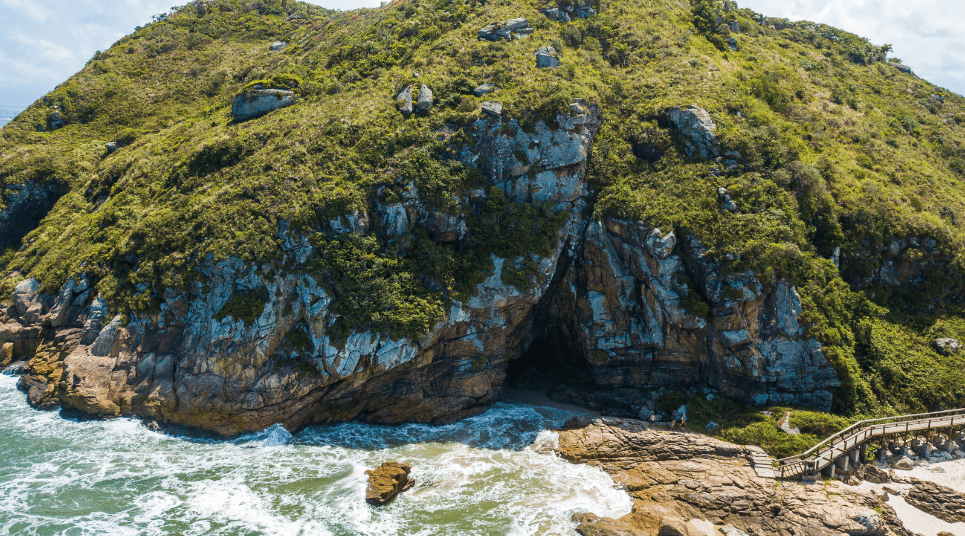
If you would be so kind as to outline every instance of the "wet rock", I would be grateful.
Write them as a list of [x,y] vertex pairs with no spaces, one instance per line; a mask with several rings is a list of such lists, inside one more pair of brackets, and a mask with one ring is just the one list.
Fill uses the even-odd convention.
[[961,350],[962,346],[958,340],[950,338],[940,338],[935,340],[933,345],[936,351],[943,355],[948,356],[958,353]]
[[558,54],[555,48],[551,46],[545,46],[535,51],[537,68],[557,68],[559,65],[559,59]]
[[421,112],[427,112],[431,107],[433,103],[433,94],[430,88],[423,83],[420,87],[417,103],[417,109]]
[[911,479],[913,486],[904,497],[909,504],[940,519],[949,523],[965,522],[965,495],[952,489],[933,482]]
[[[25,374],[29,371],[29,364],[25,361],[16,361],[8,365],[3,369],[2,373],[7,375],[18,376]],[[6,350],[7,344],[10,344],[12,347],[12,343],[7,343],[4,346],[6,354]]]
[[288,47],[288,43],[283,41],[277,41],[269,44],[269,50],[274,52],[275,51],[280,51]]
[[718,140],[715,133],[716,127],[708,112],[702,108],[690,105],[670,108],[667,112],[667,118],[681,133],[685,139],[685,151],[688,156],[697,156],[704,159],[720,156]]
[[293,91],[277,89],[250,89],[236,96],[232,101],[232,112],[234,120],[238,122],[250,120],[267,114],[272,111],[290,106],[295,103],[296,98]]
[[834,482],[823,485],[807,485],[794,481],[777,482],[772,479],[759,477],[746,459],[750,451],[742,447],[694,433],[651,430],[646,423],[630,419],[601,418],[582,429],[560,431],[557,452],[570,462],[590,464],[606,471],[634,499],[633,512],[619,519],[583,515],[573,517],[580,525],[577,531],[585,535],[642,535],[665,534],[704,535],[705,523],[728,526],[722,533],[734,536],[745,534],[805,534],[816,536],[911,534],[904,529],[891,507],[870,492],[841,486]]
[[398,110],[407,116],[414,112],[413,101],[413,89],[411,85],[407,86],[397,95],[396,99]]
[[386,505],[402,492],[409,489],[415,484],[409,477],[412,467],[408,464],[393,461],[389,461],[380,465],[377,469],[366,471],[368,482],[366,493],[366,502],[375,506],[381,506]]
[[499,88],[491,84],[487,83],[484,83],[474,88],[473,93],[477,98],[495,91]]

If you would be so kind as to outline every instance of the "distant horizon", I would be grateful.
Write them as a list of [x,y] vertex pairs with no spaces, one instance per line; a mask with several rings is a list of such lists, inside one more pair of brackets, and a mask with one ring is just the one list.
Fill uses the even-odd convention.
[[[136,27],[150,23],[153,15],[168,11],[172,0],[118,0],[128,9],[116,9],[81,5],[71,0],[0,0],[0,61],[5,67],[0,73],[0,117],[14,117],[82,69],[97,50],[106,50],[120,38],[133,32]],[[895,55],[927,82],[961,95],[965,94],[965,34],[956,33],[952,18],[935,15],[954,0],[922,0],[910,6],[898,0],[848,0],[841,2],[830,0],[738,0],[739,5],[771,17],[813,21],[831,25],[867,38],[877,45],[892,44]],[[381,0],[310,0],[309,3],[332,9],[353,9],[379,6]]]

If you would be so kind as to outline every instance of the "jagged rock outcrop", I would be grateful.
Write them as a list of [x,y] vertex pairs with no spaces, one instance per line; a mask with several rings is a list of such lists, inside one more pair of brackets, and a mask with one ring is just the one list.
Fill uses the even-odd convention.
[[[522,354],[533,339],[534,308],[546,294],[562,261],[572,256],[585,227],[587,157],[602,114],[593,106],[583,116],[559,115],[555,130],[540,121],[530,135],[514,120],[482,118],[470,130],[477,143],[461,150],[459,157],[479,167],[510,199],[523,202],[545,201],[569,212],[552,255],[533,259],[538,268],[535,287],[523,292],[500,280],[505,259],[493,258],[495,271],[466,303],[454,302],[447,319],[421,340],[397,339],[377,333],[352,333],[339,343],[331,338],[332,298],[303,270],[278,271],[269,265],[249,265],[235,258],[198,267],[208,282],[184,293],[166,290],[158,313],[124,320],[109,316],[102,300],[93,296],[87,282],[70,281],[57,296],[39,293],[37,281],[27,280],[3,320],[24,351],[16,355],[31,362],[31,370],[20,382],[33,404],[43,407],[59,404],[94,415],[137,415],[167,424],[231,435],[264,428],[278,421],[291,429],[315,422],[331,422],[360,418],[374,422],[447,422],[480,412],[497,399],[508,361]],[[349,230],[364,231],[374,219],[384,234],[426,225],[438,233],[462,233],[465,215],[453,218],[427,210],[414,189],[401,203],[375,206],[376,215],[344,218],[337,223]],[[264,305],[252,322],[218,314],[239,293],[263,293]],[[313,249],[308,239],[280,230],[286,254],[280,265],[298,266],[308,261]],[[277,354],[296,328],[307,336],[307,344],[297,352],[300,368],[280,364]],[[463,195],[468,199],[483,193],[471,190]]]
[[494,23],[480,29],[478,33],[478,38],[493,41],[519,39],[526,37],[532,34],[534,30],[527,19],[523,18],[515,18],[499,23]]
[[544,46],[535,51],[536,61],[536,66],[539,68],[555,68],[559,66],[559,55],[555,48],[551,46]]
[[574,18],[585,18],[596,14],[596,10],[588,3],[572,2],[559,2],[558,6],[546,9],[542,11],[550,20],[563,23],[569,22]]
[[430,88],[423,83],[420,87],[417,103],[417,109],[421,112],[427,112],[431,107],[434,101],[433,98],[433,94]]
[[670,534],[695,535],[726,529],[725,534],[746,534],[756,536],[829,535],[890,535],[913,536],[902,525],[891,507],[869,492],[846,488],[833,481],[812,486],[790,481],[778,484],[774,479],[758,477],[748,460],[757,447],[743,447],[693,433],[651,430],[644,422],[630,419],[601,418],[584,427],[559,432],[558,453],[571,462],[592,464],[608,472],[634,499],[632,513],[617,520],[586,514],[575,515],[579,534],[599,536],[648,536]]
[[7,184],[0,193],[4,196],[0,206],[0,249],[19,244],[23,237],[29,232],[35,229],[61,196],[61,185],[55,182],[47,183],[26,182],[19,184]]
[[958,353],[961,350],[962,346],[958,340],[945,337],[946,338],[939,338],[934,341],[934,346],[937,352],[943,355],[948,356]]
[[388,504],[401,493],[411,488],[415,482],[408,477],[412,469],[409,464],[392,461],[382,463],[377,469],[365,471],[368,476],[366,494],[366,502],[375,506],[382,506]]
[[[563,358],[560,367],[576,372],[583,403],[621,405],[637,414],[639,401],[624,394],[647,392],[641,387],[704,387],[751,402],[799,404],[828,409],[837,379],[816,341],[807,338],[797,320],[802,305],[792,285],[780,280],[766,288],[751,274],[726,274],[696,240],[663,233],[640,222],[588,219],[590,189],[585,179],[592,142],[603,116],[597,107],[578,100],[550,126],[540,120],[527,129],[501,113],[483,116],[464,131],[470,145],[452,148],[453,156],[477,169],[512,202],[547,204],[566,214],[551,254],[527,259],[536,268],[532,288],[522,290],[502,280],[509,260],[492,256],[493,272],[465,302],[454,300],[446,317],[419,340],[364,331],[334,336],[334,299],[305,269],[315,250],[308,238],[283,227],[278,234],[285,255],[273,263],[249,264],[234,258],[202,262],[197,268],[203,278],[186,291],[164,290],[157,313],[124,319],[111,311],[86,278],[70,280],[56,295],[43,293],[37,280],[19,282],[12,305],[3,314],[2,343],[10,344],[10,360],[30,360],[30,371],[20,381],[32,404],[41,407],[63,406],[94,415],[137,415],[163,424],[234,435],[281,423],[291,430],[312,423],[358,419],[383,423],[452,421],[482,411],[498,398],[508,362],[522,355],[536,337],[551,335]],[[377,198],[370,207],[330,221],[331,233],[373,233],[403,253],[409,236],[417,228],[438,243],[456,243],[468,237],[467,219],[487,198],[487,188],[473,187],[455,196],[470,212],[439,212],[424,202],[414,180],[398,195]],[[248,318],[226,312],[241,298],[255,305]]]
[[246,90],[232,99],[232,113],[235,121],[245,121],[259,117],[275,110],[290,106],[296,102],[294,91],[278,89],[256,89]]
[[[637,222],[608,219],[590,222],[583,247],[565,275],[559,291],[553,296],[548,315],[551,332],[550,338],[575,367],[583,370],[585,397],[577,400],[595,407],[638,407],[648,395],[637,390],[636,386],[668,387],[697,386],[708,387],[755,404],[800,404],[829,410],[831,403],[831,389],[839,385],[834,372],[815,340],[806,338],[797,318],[803,308],[792,284],[781,280],[766,288],[750,273],[726,274],[698,242],[690,237],[678,243],[676,236]],[[707,314],[698,313],[684,306],[689,294],[691,303],[703,303]]]
[[413,103],[413,89],[411,85],[404,88],[396,97],[397,106],[400,112],[407,116],[411,114],[414,110]]
[[949,523],[965,522],[965,495],[945,486],[933,482],[911,479],[912,486],[905,495],[906,501],[913,506],[938,518]]
[[702,108],[690,105],[679,107],[672,107],[667,112],[667,118],[681,133],[685,139],[685,151],[688,156],[697,156],[704,159],[712,158],[720,155],[718,140],[715,133],[716,127],[708,112]]

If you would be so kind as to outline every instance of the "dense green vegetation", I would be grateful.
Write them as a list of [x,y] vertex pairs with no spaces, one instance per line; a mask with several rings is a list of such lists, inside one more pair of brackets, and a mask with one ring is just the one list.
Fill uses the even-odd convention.
[[[535,257],[549,253],[565,216],[545,206],[510,203],[493,187],[481,208],[458,201],[453,195],[489,184],[478,171],[451,159],[450,147],[471,143],[462,129],[442,143],[438,135],[446,125],[466,126],[480,116],[481,101],[496,100],[526,128],[563,110],[577,97],[600,105],[605,115],[590,164],[596,215],[640,219],[666,230],[694,234],[716,255],[732,254],[726,270],[756,270],[764,283],[788,276],[797,284],[806,308],[803,324],[823,345],[843,384],[835,398],[835,411],[852,416],[965,404],[962,359],[938,355],[929,344],[938,335],[965,338],[965,245],[965,99],[882,62],[889,49],[824,25],[770,19],[723,1],[651,0],[602,2],[598,15],[561,25],[542,16],[545,0],[406,0],[372,10],[336,13],[290,0],[206,0],[175,10],[97,54],[85,68],[0,130],[0,187],[26,182],[58,182],[67,193],[20,247],[2,253],[4,294],[23,277],[36,276],[50,292],[73,276],[87,272],[111,305],[130,315],[152,311],[166,288],[190,289],[200,264],[233,256],[259,264],[281,257],[281,227],[310,236],[317,252],[307,267],[336,299],[340,333],[359,328],[398,335],[423,333],[447,314],[449,299],[465,300],[494,269],[491,253],[506,259],[502,280],[524,290],[538,281]],[[445,213],[471,213],[468,239],[453,243],[438,241],[421,230],[396,241],[333,232],[329,221],[399,199],[412,182],[428,206]],[[667,107],[694,103],[710,111],[733,165],[688,159],[680,138],[663,120]],[[247,123],[232,122],[231,97],[256,84],[297,89],[298,103]],[[861,288],[896,239],[934,240],[935,248],[909,247],[899,258],[925,268],[913,286]],[[522,15],[536,28],[531,37],[506,43],[477,40],[480,26]],[[437,102],[430,112],[405,119],[395,108],[395,97],[405,85],[429,84]],[[241,293],[220,313],[250,322],[263,300]],[[532,50],[549,43],[561,53],[560,69],[536,69]],[[717,187],[726,187],[739,209],[734,213],[720,210]],[[707,315],[707,303],[692,292],[685,305],[694,314]],[[483,81],[500,87],[498,93],[478,99],[470,90]],[[838,247],[848,256],[841,274],[829,259]],[[68,124],[54,131],[47,119],[56,108]],[[290,43],[281,52],[268,51],[275,39]],[[120,149],[108,155],[103,144],[117,140]]]

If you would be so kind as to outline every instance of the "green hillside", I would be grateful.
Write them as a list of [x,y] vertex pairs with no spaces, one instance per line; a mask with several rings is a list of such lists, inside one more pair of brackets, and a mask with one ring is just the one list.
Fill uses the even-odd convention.
[[[489,252],[512,258],[551,247],[561,217],[549,207],[512,203],[493,193],[482,212],[470,219],[471,240],[444,244],[416,231],[403,243],[332,233],[330,221],[402,195],[410,179],[435,209],[465,212],[450,193],[486,183],[477,169],[457,162],[451,153],[463,143],[446,125],[467,125],[482,115],[483,101],[499,101],[505,113],[526,126],[568,111],[575,98],[601,106],[604,121],[590,161],[595,215],[633,219],[697,238],[734,271],[754,270],[763,281],[788,276],[799,286],[809,332],[820,341],[843,383],[835,398],[835,410],[846,415],[965,406],[965,352],[943,357],[931,347],[937,337],[965,338],[965,99],[886,63],[887,49],[828,26],[772,19],[725,2],[673,0],[595,2],[599,14],[565,23],[552,21],[540,11],[554,6],[543,0],[400,0],[377,9],[338,13],[288,0],[209,0],[190,3],[97,53],[86,67],[0,130],[0,185],[10,194],[21,184],[55,184],[62,195],[37,228],[9,243],[2,255],[4,295],[26,276],[37,277],[47,292],[56,292],[69,278],[86,272],[111,305],[130,317],[154,312],[167,288],[202,291],[201,261],[237,256],[264,269],[280,270],[282,227],[309,236],[318,251],[309,268],[335,297],[342,329],[362,328],[402,335],[423,333],[445,316],[450,299],[467,297],[493,270]],[[689,104],[709,110],[726,156],[718,162],[686,157],[682,137],[665,120],[667,108]],[[264,86],[295,88],[296,104],[247,122],[232,121],[231,98],[259,82]],[[477,37],[481,27],[525,16],[535,31],[523,39],[491,42]],[[431,87],[435,103],[428,112],[405,117],[395,106],[398,92],[410,85]],[[537,69],[533,51],[547,45],[559,51],[559,69]],[[872,277],[886,259],[900,277],[897,286]],[[256,295],[234,302],[237,316],[260,305]],[[720,187],[726,188],[738,210],[721,210]],[[478,98],[471,91],[484,81],[499,90]],[[67,125],[55,129],[50,117],[56,110]],[[269,50],[275,40],[289,43],[282,50]],[[109,155],[104,144],[114,141],[120,147]],[[695,294],[690,304],[699,312],[702,299]],[[840,247],[840,273],[831,259]],[[526,281],[525,267],[511,276]]]

